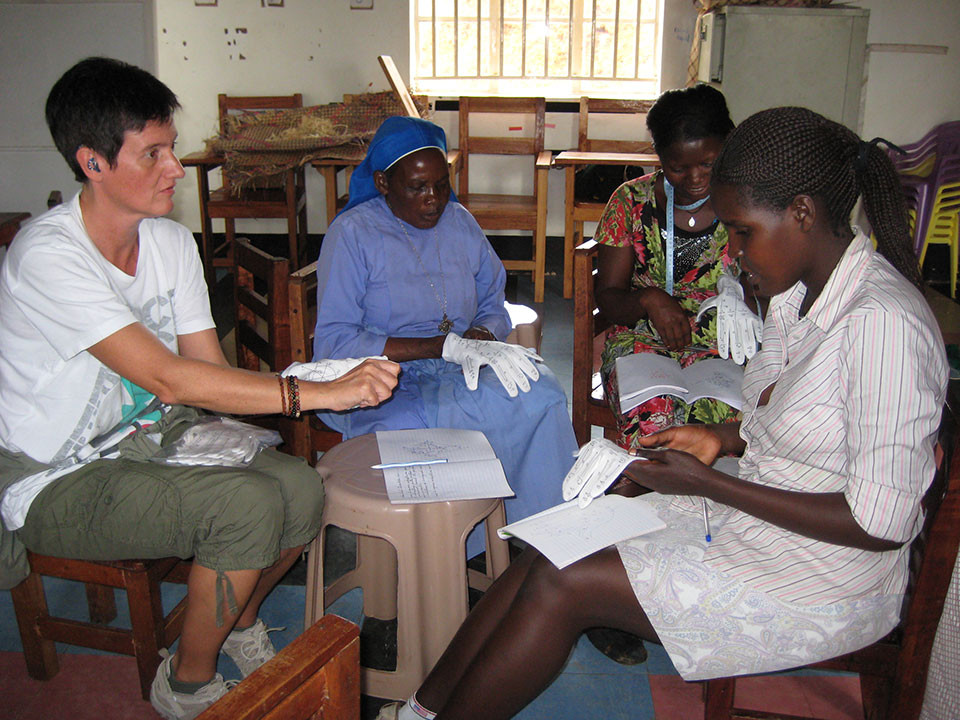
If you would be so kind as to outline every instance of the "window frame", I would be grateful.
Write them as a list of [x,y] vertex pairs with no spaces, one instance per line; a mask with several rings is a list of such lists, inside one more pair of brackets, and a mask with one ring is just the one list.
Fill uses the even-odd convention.
[[[551,20],[552,0],[410,0],[410,53],[411,85],[415,92],[436,97],[469,95],[542,96],[553,98],[578,98],[582,95],[631,99],[652,99],[661,91],[665,0],[565,0],[571,12],[562,14],[559,20]],[[506,20],[501,11],[508,3],[522,7],[520,30],[522,34],[519,67],[526,73],[509,72],[504,62],[504,28]],[[550,27],[567,25],[565,72],[551,72]],[[597,69],[597,27],[613,20],[612,52],[607,46],[607,73]],[[531,46],[529,35],[532,28],[537,28],[542,17],[543,72],[529,72],[528,50]],[[628,77],[617,76],[622,72],[620,30],[631,23],[637,27],[632,38],[633,73]],[[451,24],[462,29],[454,34],[452,56],[446,59],[446,70],[439,67],[435,39],[445,24],[448,31]],[[472,66],[464,65],[459,41],[466,26],[470,28]],[[500,60],[485,66],[481,48],[486,43]],[[641,64],[641,44],[649,44],[649,33],[652,37],[653,48],[649,59]],[[576,47],[582,45],[587,23],[592,33],[588,49],[575,52]],[[463,18],[458,14],[462,4],[473,4],[476,12]],[[614,15],[597,15],[597,9],[605,3],[614,7]],[[527,13],[530,6],[542,6],[544,12],[530,20]],[[628,5],[637,9],[633,16],[622,19],[621,9]],[[443,6],[451,6],[454,15],[436,15]],[[420,39],[426,28],[431,34],[429,41]],[[645,38],[640,26],[653,27]],[[588,55],[591,67],[587,72],[583,65]],[[430,14],[418,14],[422,8],[429,8]],[[429,60],[423,59],[422,54],[429,54]],[[494,38],[496,26],[500,34]],[[483,14],[485,6],[491,12]],[[561,46],[560,57],[565,57]]]

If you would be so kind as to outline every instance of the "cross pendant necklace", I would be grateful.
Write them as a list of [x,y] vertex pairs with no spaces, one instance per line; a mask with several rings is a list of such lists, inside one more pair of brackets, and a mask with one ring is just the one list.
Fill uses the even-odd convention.
[[416,256],[419,266],[432,290],[442,313],[442,318],[437,327],[441,334],[445,335],[453,329],[453,323],[449,318],[447,312],[447,297],[445,285],[445,277],[443,272],[438,231],[434,225],[434,235],[436,244],[442,291],[442,298],[424,265],[420,254],[406,230],[401,220],[396,218],[408,243]]

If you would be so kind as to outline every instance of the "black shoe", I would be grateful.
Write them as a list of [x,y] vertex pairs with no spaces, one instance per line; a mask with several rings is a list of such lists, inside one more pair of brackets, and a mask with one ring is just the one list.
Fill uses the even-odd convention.
[[627,632],[610,628],[599,627],[588,630],[586,634],[591,643],[602,653],[619,664],[628,665],[635,665],[647,661],[647,652],[640,637]]

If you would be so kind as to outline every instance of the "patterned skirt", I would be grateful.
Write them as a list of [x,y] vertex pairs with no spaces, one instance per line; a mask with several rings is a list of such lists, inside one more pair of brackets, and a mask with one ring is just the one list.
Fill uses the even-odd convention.
[[[617,544],[617,548],[635,594],[680,675],[687,681],[783,670],[842,655],[875,642],[887,634],[898,622],[902,595],[855,598],[819,605],[803,605],[784,601],[750,587],[730,575],[711,568],[703,559],[706,549],[701,513],[681,510],[675,498],[651,493],[644,497],[652,503],[668,529]],[[712,524],[712,533],[722,533],[722,525]]]

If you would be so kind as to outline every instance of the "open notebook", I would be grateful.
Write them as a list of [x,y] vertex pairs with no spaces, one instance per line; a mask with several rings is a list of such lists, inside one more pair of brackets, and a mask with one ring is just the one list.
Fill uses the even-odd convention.
[[713,358],[699,361],[683,369],[674,359],[652,353],[638,353],[617,358],[616,369],[621,413],[625,413],[652,398],[662,395],[674,395],[690,403],[704,397],[716,398],[737,409],[742,407],[742,391],[743,369],[732,360]]
[[378,431],[376,435],[388,496],[392,503],[420,503],[502,497],[515,495],[506,480],[501,464],[484,434],[480,431],[440,428],[390,431]]

